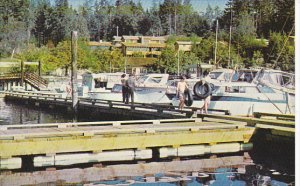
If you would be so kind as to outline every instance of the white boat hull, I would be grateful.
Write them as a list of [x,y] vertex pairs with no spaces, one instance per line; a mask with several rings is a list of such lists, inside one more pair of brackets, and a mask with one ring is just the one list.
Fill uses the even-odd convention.
[[[248,116],[253,115],[254,112],[263,112],[279,114],[295,114],[295,107],[294,100],[293,96],[289,96],[289,101],[288,103],[282,94],[281,96],[277,94],[277,96],[273,96],[269,95],[269,100],[263,95],[255,95],[246,97],[242,97],[229,95],[217,96],[213,96],[208,108],[211,109],[216,109],[227,110],[233,115]],[[191,107],[196,107],[201,108],[205,102],[203,100],[194,100]],[[180,100],[173,98],[171,105],[178,106]]]

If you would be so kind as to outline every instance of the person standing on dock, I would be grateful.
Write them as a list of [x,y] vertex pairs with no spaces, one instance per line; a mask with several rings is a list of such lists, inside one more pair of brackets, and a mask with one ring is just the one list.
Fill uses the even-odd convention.
[[211,94],[209,95],[204,99],[204,103],[202,107],[200,109],[201,114],[203,114],[203,109],[205,112],[205,114],[208,114],[208,109],[211,99]]
[[177,92],[177,97],[178,97],[180,102],[179,103],[179,110],[182,110],[184,106],[185,102],[184,104],[185,98],[185,93],[184,93],[187,88],[188,90],[188,86],[185,80],[187,78],[183,75],[179,78],[181,79],[179,83],[178,81],[176,92]]
[[[128,99],[131,98],[131,104],[134,104],[134,96],[135,82],[135,78],[133,74],[130,74],[130,75],[127,81],[126,82],[128,83],[126,83],[128,90]],[[127,103],[128,105],[128,101],[127,99]]]
[[123,103],[127,102],[126,101],[126,99],[128,103],[128,89],[126,85],[126,74],[122,74],[121,79],[122,89],[122,93]]

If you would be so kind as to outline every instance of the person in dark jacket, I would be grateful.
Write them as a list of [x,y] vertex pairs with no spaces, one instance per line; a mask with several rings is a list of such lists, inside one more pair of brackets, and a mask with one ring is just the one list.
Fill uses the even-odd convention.
[[122,89],[122,93],[123,103],[127,102],[125,101],[128,100],[128,93],[127,89],[128,89],[126,85],[126,74],[122,74],[121,79]]

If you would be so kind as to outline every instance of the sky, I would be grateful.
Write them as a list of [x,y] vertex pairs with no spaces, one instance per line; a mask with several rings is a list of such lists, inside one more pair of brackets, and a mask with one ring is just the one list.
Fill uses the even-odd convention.
[[[226,4],[228,0],[190,0],[193,7],[197,12],[205,12],[206,9],[208,5],[213,6],[211,7],[219,6],[219,7],[222,11],[226,6]],[[141,1],[143,8],[146,9],[152,6],[154,2],[162,2],[165,0],[132,0],[135,2]],[[71,7],[77,7],[85,2],[85,0],[69,0],[69,4],[73,6]]]

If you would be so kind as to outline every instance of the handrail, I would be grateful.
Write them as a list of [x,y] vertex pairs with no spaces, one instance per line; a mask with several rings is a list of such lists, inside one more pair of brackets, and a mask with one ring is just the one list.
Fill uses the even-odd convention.
[[48,82],[47,81],[36,74],[32,73],[25,73],[25,77],[27,80],[31,80],[35,82],[33,83],[41,84],[45,86],[47,86]]

